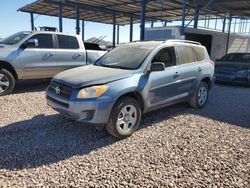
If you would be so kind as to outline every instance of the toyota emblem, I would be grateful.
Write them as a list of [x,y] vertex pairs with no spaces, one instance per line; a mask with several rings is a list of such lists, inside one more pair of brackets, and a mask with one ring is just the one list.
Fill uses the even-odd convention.
[[54,88],[56,89],[55,90],[56,94],[58,94],[58,96],[61,92],[61,90],[59,86],[58,86]]

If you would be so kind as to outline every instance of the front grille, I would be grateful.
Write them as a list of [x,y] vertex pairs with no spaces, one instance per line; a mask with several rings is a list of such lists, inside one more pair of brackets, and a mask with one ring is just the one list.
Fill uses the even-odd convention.
[[65,108],[69,108],[69,104],[62,102],[48,96],[45,97],[50,100],[54,103]]
[[[69,86],[61,83],[55,82],[57,81],[53,81],[50,86],[49,89],[49,91],[67,100],[70,98],[72,92],[72,88]],[[60,92],[57,92],[58,90],[59,87]]]

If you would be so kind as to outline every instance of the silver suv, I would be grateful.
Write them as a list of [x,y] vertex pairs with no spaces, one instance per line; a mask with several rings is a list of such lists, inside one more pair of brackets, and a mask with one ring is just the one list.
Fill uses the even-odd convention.
[[54,77],[46,92],[46,98],[49,106],[66,116],[72,119],[83,122],[98,125],[105,125],[106,130],[115,137],[123,138],[131,135],[138,127],[141,120],[142,114],[154,110],[176,103],[185,101],[195,108],[203,108],[207,101],[209,89],[211,88],[214,74],[214,64],[210,59],[205,47],[196,42],[173,40],[168,41],[136,42],[122,45],[112,50],[106,54],[95,63],[84,67],[77,68],[60,73]]

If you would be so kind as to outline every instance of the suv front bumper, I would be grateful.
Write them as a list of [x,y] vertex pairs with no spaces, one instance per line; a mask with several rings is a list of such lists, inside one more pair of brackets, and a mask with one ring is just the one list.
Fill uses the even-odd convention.
[[54,97],[47,94],[46,99],[48,105],[65,116],[71,119],[82,122],[90,124],[105,124],[107,123],[114,103],[112,99],[108,97],[102,97],[95,99],[72,100],[67,101],[63,101],[63,102]]

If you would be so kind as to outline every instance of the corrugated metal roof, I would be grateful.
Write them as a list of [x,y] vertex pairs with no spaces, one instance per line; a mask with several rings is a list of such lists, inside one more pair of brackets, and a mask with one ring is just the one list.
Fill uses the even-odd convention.
[[[140,22],[141,0],[72,0],[38,0],[33,3],[25,6],[19,9],[20,11],[25,12],[34,13],[44,15],[54,16],[58,16],[59,2],[62,2],[63,8],[62,15],[66,18],[76,18],[76,4],[79,4],[80,8],[80,19],[83,20],[103,23],[112,24],[113,22],[113,15],[115,12],[116,18],[116,24],[122,25],[129,24],[131,15],[134,19],[134,23]],[[155,0],[149,2],[146,7],[146,20],[148,21],[155,20],[153,21],[159,20],[166,21],[177,20],[182,18],[182,0]],[[204,18],[208,14],[219,16],[225,16],[225,14],[235,16],[250,17],[250,0],[214,0],[206,9],[201,12],[200,18]],[[195,7],[197,7],[197,1],[200,7],[202,7],[208,3],[208,0],[187,0],[187,14],[186,19],[192,19],[195,14]]]

